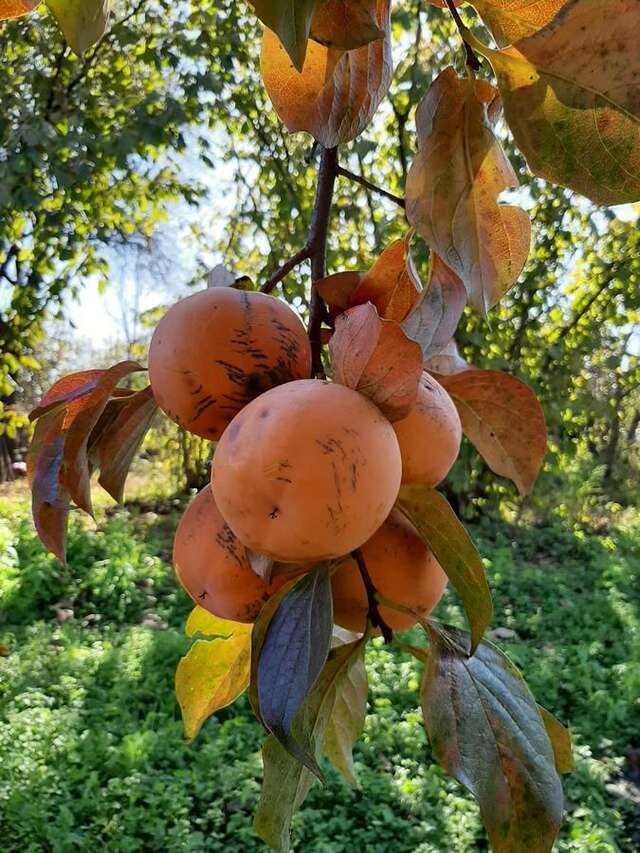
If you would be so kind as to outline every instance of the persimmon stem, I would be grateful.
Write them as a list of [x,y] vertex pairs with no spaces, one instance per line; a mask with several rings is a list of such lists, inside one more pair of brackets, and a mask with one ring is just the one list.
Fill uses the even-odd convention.
[[338,175],[359,184],[380,195],[392,201],[403,209],[405,208],[405,199],[395,195],[387,190],[380,187],[371,182],[362,176],[352,172],[338,165],[337,170]]
[[379,627],[386,643],[390,643],[393,639],[393,634],[392,630],[385,622],[381,616],[376,596],[376,589],[369,574],[364,557],[360,549],[356,549],[352,553],[358,567],[366,591],[368,603],[368,613],[369,619],[374,628]]
[[454,0],[445,0],[447,6],[453,18],[463,43],[465,52],[465,64],[475,72],[481,68],[480,61],[474,50],[467,40],[466,36],[468,31],[461,18],[455,5]]

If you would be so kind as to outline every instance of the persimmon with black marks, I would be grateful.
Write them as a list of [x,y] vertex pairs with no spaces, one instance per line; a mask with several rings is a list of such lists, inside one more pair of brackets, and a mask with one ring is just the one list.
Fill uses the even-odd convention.
[[397,496],[401,475],[400,452],[393,428],[375,405],[358,393],[339,384],[316,380],[302,380],[277,387],[255,400],[236,416],[224,433],[216,449],[212,470],[213,492],[220,511],[238,538],[249,548],[284,562],[327,559],[344,555],[367,540],[386,518]]
[[285,382],[309,377],[311,368],[310,346],[301,321],[287,304],[273,297],[257,292],[247,292],[228,287],[215,287],[197,293],[175,304],[162,319],[154,332],[149,351],[149,374],[154,395],[159,405],[170,418],[189,431],[209,440],[217,440],[233,417],[250,401],[268,389]]

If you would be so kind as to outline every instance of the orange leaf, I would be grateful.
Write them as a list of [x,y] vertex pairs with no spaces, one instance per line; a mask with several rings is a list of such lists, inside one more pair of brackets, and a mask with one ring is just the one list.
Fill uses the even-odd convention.
[[473,0],[472,4],[478,12],[500,46],[511,44],[521,38],[531,35],[546,25],[565,4],[567,0],[519,0]]
[[39,4],[41,0],[0,0],[0,20],[5,19],[10,19],[19,17],[29,13],[35,9]]
[[422,371],[422,355],[419,345],[408,339],[397,322],[381,319],[371,302],[347,310],[337,318],[335,331],[329,345],[334,381],[353,389],[370,398],[392,422],[407,416],[417,399],[418,385]]
[[524,383],[509,374],[491,370],[470,369],[445,377],[437,377],[451,396],[459,412],[464,432],[494,472],[513,480],[522,496],[530,493],[541,466],[546,450],[547,434],[543,410],[533,391]]
[[436,253],[431,253],[429,281],[413,309],[401,324],[405,334],[421,346],[424,358],[428,359],[440,352],[447,346],[457,327],[466,303],[466,292],[460,279],[442,260]]
[[350,50],[361,47],[372,41],[384,38],[384,32],[379,26],[377,20],[377,0],[327,0],[317,7],[312,21],[310,37],[325,46],[346,50]]
[[410,242],[408,238],[398,240],[387,246],[368,272],[362,276],[359,283],[348,299],[349,307],[370,302],[375,306],[381,317],[399,322],[405,318],[416,302],[421,291],[420,283],[410,253]]
[[376,21],[384,31],[385,37],[355,50],[344,52],[312,41],[308,44],[305,61],[300,73],[294,68],[282,44],[272,31],[265,29],[261,58],[261,70],[266,89],[278,115],[290,131],[307,131],[327,149],[355,139],[369,123],[389,87],[392,68],[390,37],[390,0],[378,0]]
[[349,272],[345,271],[327,276],[317,281],[314,286],[321,297],[327,305],[332,317],[336,316],[348,307],[351,294],[358,286],[364,274],[360,272]]
[[494,135],[490,122],[496,113],[496,90],[486,82],[459,78],[451,67],[436,78],[417,109],[419,150],[409,172],[406,190],[407,218],[429,245],[463,281],[470,303],[484,315],[511,288],[526,262],[530,244],[530,221],[525,211],[513,205],[498,204],[498,196],[504,190],[518,185],[515,173]]

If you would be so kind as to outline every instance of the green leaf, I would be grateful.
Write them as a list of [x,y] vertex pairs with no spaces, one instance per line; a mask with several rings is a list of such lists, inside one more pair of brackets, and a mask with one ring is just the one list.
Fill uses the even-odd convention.
[[329,569],[326,564],[306,573],[280,602],[268,625],[257,662],[257,691],[260,716],[265,726],[288,750],[311,770],[321,776],[317,763],[304,742],[299,742],[292,731],[292,724],[306,697],[324,667],[330,648],[333,618]]
[[368,689],[367,673],[363,658],[358,657],[349,669],[337,693],[334,707],[326,730],[324,744],[324,754],[350,784],[355,785],[357,781],[355,776],[352,752],[353,746],[362,733],[366,720]]
[[110,12],[111,0],[46,0],[47,6],[56,19],[65,39],[76,54],[81,55],[98,41],[106,33]]
[[570,731],[550,712],[542,706],[538,705],[538,709],[541,715],[546,730],[553,748],[556,769],[558,773],[564,774],[573,772],[574,768]]
[[430,548],[462,600],[471,629],[472,649],[476,648],[492,618],[492,601],[481,558],[470,537],[444,497],[433,489],[418,485],[406,485],[401,487],[397,505],[416,528]]
[[563,796],[560,779],[556,771],[552,746],[535,701],[519,672],[499,649],[484,640],[469,657],[469,638],[466,633],[450,627],[442,628],[430,625],[432,640],[431,652],[426,660],[421,691],[421,699],[425,725],[436,758],[443,768],[465,786],[477,799],[492,848],[497,853],[546,853],[551,850],[562,820]]
[[235,701],[248,686],[250,670],[251,636],[252,625],[210,617],[213,623],[196,613],[202,608],[194,608],[187,624],[187,634],[198,632],[220,632],[219,636],[211,640],[196,640],[187,653],[178,663],[175,678],[176,696],[182,711],[185,738],[191,741],[196,737],[202,725],[213,713]]
[[491,50],[471,37],[472,46],[489,59],[498,79],[507,122],[532,171],[538,176],[581,193],[596,203],[606,205],[634,202],[640,200],[640,102],[637,95],[640,72],[640,52],[632,33],[640,32],[640,4],[635,0],[570,0],[550,23],[536,33],[501,51]]
[[[302,803],[314,781],[314,775],[287,751],[271,734],[267,739],[263,748],[264,773],[262,791],[255,817],[255,827],[258,834],[268,846],[283,851],[289,850],[289,833],[292,816]],[[366,635],[355,642],[341,645],[332,650],[319,678],[307,697],[292,726],[292,732],[299,741],[306,741],[317,763],[320,759],[325,738],[325,733],[339,695],[351,670],[362,658],[367,639]]]
[[304,62],[313,14],[318,0],[251,0],[257,15],[263,23],[277,35],[297,70],[301,72]]

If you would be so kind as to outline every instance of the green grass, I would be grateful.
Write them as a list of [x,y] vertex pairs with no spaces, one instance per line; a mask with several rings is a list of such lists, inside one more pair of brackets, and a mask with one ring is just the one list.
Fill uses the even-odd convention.
[[[71,526],[68,570],[46,555],[34,537],[24,499],[0,499],[0,639],[9,655],[0,659],[0,847],[2,853],[38,851],[250,851],[264,849],[252,831],[252,814],[259,796],[261,728],[252,720],[246,698],[212,718],[192,747],[184,744],[172,681],[176,663],[188,645],[181,630],[190,604],[174,582],[169,565],[171,534],[177,516],[118,512],[102,520],[97,534],[77,517]],[[487,525],[473,532],[486,559],[496,606],[495,625],[512,629],[516,637],[501,645],[524,672],[539,701],[571,725],[576,746],[577,772],[565,779],[567,813],[558,851],[632,851],[640,844],[629,783],[624,781],[625,755],[640,742],[640,530],[601,538],[550,529],[525,530]],[[372,851],[456,853],[488,849],[473,801],[431,761],[417,702],[418,669],[413,660],[376,642],[368,655],[371,691],[366,732],[355,751],[360,787],[352,790],[330,769],[326,788],[315,787],[294,826],[295,849],[317,853]],[[439,618],[462,625],[461,612],[452,594],[440,605]],[[60,623],[58,612],[72,611],[74,617]]]

